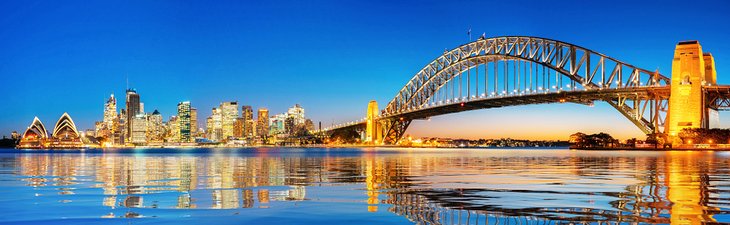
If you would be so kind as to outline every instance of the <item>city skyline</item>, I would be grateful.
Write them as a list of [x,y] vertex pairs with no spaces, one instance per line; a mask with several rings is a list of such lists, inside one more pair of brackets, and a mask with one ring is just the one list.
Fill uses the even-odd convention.
[[[481,16],[468,14],[459,19],[447,19],[462,14],[449,11],[463,4],[451,3],[423,6],[401,3],[370,5],[366,3],[352,4],[281,4],[224,2],[216,5],[175,4],[162,2],[120,6],[138,16],[131,19],[116,11],[117,3],[91,3],[94,11],[66,7],[61,3],[31,6],[7,2],[1,8],[0,25],[9,29],[0,30],[0,61],[5,62],[0,71],[8,81],[4,86],[10,96],[0,109],[0,132],[7,136],[13,131],[22,132],[36,115],[44,121],[56,119],[66,111],[73,117],[80,130],[88,129],[103,118],[103,104],[111,93],[122,98],[127,83],[141,93],[146,111],[158,110],[166,117],[176,114],[178,102],[190,101],[201,111],[198,121],[199,127],[220,102],[234,101],[257,108],[265,107],[272,112],[282,112],[296,103],[306,106],[313,121],[326,125],[358,119],[366,112],[368,101],[375,100],[383,107],[415,73],[442,52],[469,41],[468,29],[474,40],[483,33],[487,36],[510,34],[538,36],[566,41],[596,50],[640,67],[670,73],[673,46],[680,40],[697,39],[717,58],[718,83],[730,83],[730,79],[724,76],[730,47],[724,40],[728,33],[727,5],[717,1],[714,7],[683,6],[677,2],[663,3],[661,11],[652,3],[636,3],[641,12],[621,18],[611,18],[607,9],[589,21],[565,21],[589,14],[582,10],[569,15],[553,13],[556,18],[548,21],[537,21],[524,18],[484,21]],[[643,137],[643,133],[605,103],[597,103],[593,108],[575,104],[557,104],[522,106],[464,112],[414,122],[408,132],[414,136],[480,138],[566,139],[570,133],[604,131],[620,138]],[[549,3],[533,3],[523,7],[526,13],[537,13]],[[590,8],[594,3],[574,2],[548,6]],[[687,21],[678,18],[654,17],[681,13],[695,20]],[[520,4],[500,2],[491,7],[514,8]],[[442,14],[445,19],[419,16],[423,12]],[[672,25],[673,32],[662,32],[662,27],[654,24]],[[485,8],[490,5],[473,1],[474,8]],[[43,90],[41,94],[22,92],[31,88]],[[59,92],[69,94],[61,100],[53,94]],[[307,7],[308,12],[298,12],[297,7]],[[728,121],[721,120],[722,127],[728,127]],[[208,16],[197,21],[199,13]],[[303,21],[292,25],[287,20]],[[118,102],[116,107],[123,108],[124,102]],[[489,11],[499,15],[507,12]],[[317,12],[332,12],[328,16]]]

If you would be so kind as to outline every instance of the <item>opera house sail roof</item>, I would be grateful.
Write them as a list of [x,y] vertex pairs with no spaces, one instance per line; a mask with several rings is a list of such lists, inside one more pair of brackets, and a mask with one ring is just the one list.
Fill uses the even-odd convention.
[[58,139],[79,138],[80,136],[73,121],[69,115],[67,114],[69,113],[64,113],[59,119],[56,123],[56,124],[53,131],[52,137]]
[[45,127],[38,117],[35,117],[33,121],[23,134],[19,143],[18,144],[18,148],[44,148],[45,146],[44,144],[46,139],[48,138],[48,133]]
[[23,134],[22,137],[23,139],[30,138],[47,138],[47,131],[45,127],[38,117],[35,117],[32,123],[31,124]]
[[28,128],[23,134],[20,142],[17,147],[20,148],[36,149],[41,148],[82,148],[83,144],[81,140],[81,136],[78,131],[71,117],[65,112],[56,123],[51,136],[49,137],[46,129],[42,122],[36,117]]

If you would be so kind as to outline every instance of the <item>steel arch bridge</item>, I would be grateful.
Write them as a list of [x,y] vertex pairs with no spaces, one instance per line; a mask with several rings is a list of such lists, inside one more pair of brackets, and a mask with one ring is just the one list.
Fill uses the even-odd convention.
[[[592,105],[594,101],[604,101],[616,109],[646,134],[662,133],[667,116],[671,79],[655,71],[646,70],[579,46],[551,39],[523,36],[506,36],[504,37],[482,38],[447,51],[429,63],[411,78],[374,120],[379,124],[384,143],[394,144],[402,137],[412,120],[423,119],[435,116],[471,110],[530,104],[569,102]],[[366,125],[368,118],[323,129],[323,132],[334,132],[345,129],[360,128]]]

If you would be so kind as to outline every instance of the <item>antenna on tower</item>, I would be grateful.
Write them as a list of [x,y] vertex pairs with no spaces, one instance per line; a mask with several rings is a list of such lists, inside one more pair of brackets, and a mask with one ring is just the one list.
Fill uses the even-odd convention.
[[124,91],[129,90],[129,84],[128,73],[125,74],[126,78],[126,90]]

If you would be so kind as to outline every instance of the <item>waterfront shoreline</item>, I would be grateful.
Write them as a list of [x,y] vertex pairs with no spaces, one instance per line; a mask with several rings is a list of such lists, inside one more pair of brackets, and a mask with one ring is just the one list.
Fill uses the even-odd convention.
[[570,150],[593,151],[705,151],[709,152],[716,151],[730,151],[730,148],[633,148],[630,147],[626,148],[569,148]]

